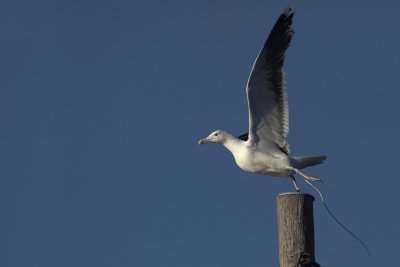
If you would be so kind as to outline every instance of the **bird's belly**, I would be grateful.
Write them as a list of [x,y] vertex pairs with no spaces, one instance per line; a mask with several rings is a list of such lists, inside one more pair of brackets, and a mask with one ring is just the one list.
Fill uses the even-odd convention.
[[258,153],[251,153],[251,151],[247,151],[235,156],[235,160],[238,166],[243,170],[249,172],[266,175],[286,177],[292,174],[287,168],[290,164],[286,157],[282,157],[274,156],[266,154]]

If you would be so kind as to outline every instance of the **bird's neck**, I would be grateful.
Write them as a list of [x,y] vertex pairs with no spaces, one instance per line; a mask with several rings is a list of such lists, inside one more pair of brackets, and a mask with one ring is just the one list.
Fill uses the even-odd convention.
[[243,141],[236,137],[232,135],[229,135],[226,139],[224,143],[222,144],[234,155],[239,151],[241,146],[243,145],[242,143]]

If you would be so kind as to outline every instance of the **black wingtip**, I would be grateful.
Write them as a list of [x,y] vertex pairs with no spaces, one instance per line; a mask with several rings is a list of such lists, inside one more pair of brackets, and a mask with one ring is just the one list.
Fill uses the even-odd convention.
[[293,13],[291,8],[289,7],[291,6],[287,6],[284,11],[283,14],[284,15],[290,17],[288,16],[293,16]]
[[[293,22],[293,18],[294,14],[292,10],[288,5],[283,12],[280,17],[280,20],[287,22],[289,26],[291,26]],[[292,28],[291,27],[289,31],[291,32],[292,36],[294,32]]]
[[291,8],[287,7],[277,20],[270,33],[265,44],[270,52],[272,52],[276,55],[281,55],[281,57],[289,45],[292,38],[294,34],[294,31],[292,27],[294,13],[293,13]]

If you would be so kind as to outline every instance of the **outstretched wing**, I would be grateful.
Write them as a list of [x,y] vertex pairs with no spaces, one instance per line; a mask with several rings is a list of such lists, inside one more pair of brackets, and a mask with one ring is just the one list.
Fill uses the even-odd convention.
[[289,129],[289,118],[287,96],[285,78],[283,67],[285,52],[289,46],[294,33],[291,27],[293,15],[289,7],[279,17],[268,37],[268,38],[256,59],[251,72],[247,85],[247,91],[249,114],[249,142],[261,149],[265,148],[269,150],[278,149],[288,154],[289,152],[289,145],[286,140]]

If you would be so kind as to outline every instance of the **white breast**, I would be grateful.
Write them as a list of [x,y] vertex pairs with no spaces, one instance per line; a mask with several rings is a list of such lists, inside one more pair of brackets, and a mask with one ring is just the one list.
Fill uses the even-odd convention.
[[[279,176],[278,173],[282,173],[286,166],[290,166],[288,157],[284,154],[277,155],[273,155],[252,149],[246,142],[240,141],[232,141],[224,144],[227,149],[232,153],[238,166],[245,171],[255,173],[275,176]],[[290,175],[290,173],[287,174]]]

